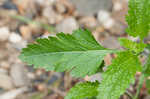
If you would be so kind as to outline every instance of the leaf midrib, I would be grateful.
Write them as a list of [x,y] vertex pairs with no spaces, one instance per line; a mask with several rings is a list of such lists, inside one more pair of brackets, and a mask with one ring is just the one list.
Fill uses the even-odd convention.
[[[45,55],[52,54],[74,54],[87,53],[93,53],[91,52],[96,53],[102,52],[100,53],[105,52],[103,53],[108,52],[106,53],[110,52],[108,53],[115,52],[119,52],[121,50],[89,50],[87,51],[71,51],[57,52],[50,52],[37,54],[32,55],[34,54],[27,55],[25,55],[29,57],[32,56],[30,57],[35,56]],[[24,55],[24,54],[23,53],[23,55]]]

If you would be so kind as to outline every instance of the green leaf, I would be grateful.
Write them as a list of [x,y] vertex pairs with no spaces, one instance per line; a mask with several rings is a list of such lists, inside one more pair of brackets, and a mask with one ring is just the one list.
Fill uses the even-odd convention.
[[137,43],[125,38],[120,38],[119,40],[121,45],[126,48],[130,50],[130,51],[134,51],[135,53],[139,53],[143,51],[144,51],[144,49],[146,46],[146,44],[142,43]]
[[69,92],[65,98],[66,99],[83,99],[90,98],[96,96],[97,96],[98,92],[97,90],[99,83],[97,82],[87,82],[83,83],[80,83],[74,86]]
[[150,54],[147,59],[146,64],[144,66],[144,74],[146,77],[150,76]]
[[128,15],[126,16],[126,20],[128,23],[128,27],[127,31],[129,34],[130,35],[135,37],[139,36],[141,39],[141,40],[148,35],[148,33],[150,29],[150,0],[129,0],[129,6]]
[[118,54],[117,58],[113,60],[111,65],[107,68],[106,72],[104,72],[102,76],[103,78],[102,82],[101,83],[98,88],[99,92],[97,99],[119,99],[120,95],[121,95],[125,92],[128,87],[129,87],[130,83],[133,83],[134,81],[134,76],[137,71],[141,71],[141,65],[137,56],[138,55],[134,55],[132,52],[126,51],[122,52],[118,53]]
[[105,55],[109,53],[116,52],[113,50],[108,50],[99,45],[94,38],[91,33],[87,30],[84,30],[81,29],[74,31],[72,35],[68,34],[60,33],[57,34],[57,37],[52,37],[41,39],[37,39],[35,44],[31,44],[27,46],[29,47],[23,49],[20,58],[25,62],[26,62],[31,65],[34,64],[34,67],[37,68],[43,68],[47,70],[54,70],[60,72],[62,72],[66,70],[71,70],[71,74],[74,76],[78,77],[82,77],[86,75],[91,75],[96,73],[100,66],[102,62]]

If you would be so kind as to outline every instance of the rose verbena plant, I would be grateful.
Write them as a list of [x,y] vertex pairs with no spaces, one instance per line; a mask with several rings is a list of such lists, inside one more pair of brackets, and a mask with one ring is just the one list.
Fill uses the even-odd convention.
[[144,80],[148,80],[145,82],[150,82],[147,78],[150,74],[150,54],[147,58],[147,62],[143,67],[139,60],[139,56],[142,56],[145,48],[146,49],[149,44],[143,43],[143,39],[147,36],[150,29],[150,0],[129,0],[129,8],[128,13],[126,17],[126,20],[128,24],[127,33],[131,36],[135,37],[139,37],[140,41],[138,42],[133,41],[126,38],[119,38],[119,43],[126,49],[122,50],[114,50],[105,48],[102,46],[95,40],[90,31],[81,29],[76,30],[71,34],[60,33],[56,34],[56,37],[40,38],[36,40],[36,43],[27,45],[27,48],[23,48],[20,57],[21,60],[28,63],[30,65],[34,65],[34,68],[43,68],[48,71],[54,71],[59,72],[70,71],[71,75],[75,77],[83,77],[92,75],[100,71],[103,67],[104,57],[108,54],[112,53],[117,54],[117,57],[112,60],[112,64],[107,67],[106,71],[102,72],[102,76],[103,80],[101,82],[95,81],[97,82],[86,82],[80,83],[76,85],[70,90],[65,99],[93,99],[94,96],[97,99],[118,99],[122,94],[126,93],[126,89],[129,88],[130,84],[133,84],[135,80],[135,76],[136,72],[141,72],[141,75],[138,88],[137,89],[137,93],[129,98],[137,99],[140,91],[140,89]]

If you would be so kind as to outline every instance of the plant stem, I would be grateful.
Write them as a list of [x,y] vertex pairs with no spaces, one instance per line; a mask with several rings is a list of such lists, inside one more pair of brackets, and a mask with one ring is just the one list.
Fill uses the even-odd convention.
[[140,77],[138,86],[137,91],[133,99],[138,99],[138,97],[140,93],[140,91],[142,87],[145,77],[146,76],[142,73],[141,77]]
[[133,99],[133,98],[132,94],[127,91],[126,92],[125,94],[131,99]]

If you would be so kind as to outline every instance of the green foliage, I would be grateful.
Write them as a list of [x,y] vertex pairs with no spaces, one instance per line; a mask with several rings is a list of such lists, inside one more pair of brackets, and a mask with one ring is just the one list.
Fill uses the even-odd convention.
[[76,85],[70,90],[68,94],[65,98],[66,99],[83,99],[90,98],[96,96],[97,96],[98,92],[97,90],[99,83],[97,82],[86,82],[84,83],[80,83]]
[[86,75],[91,75],[96,73],[101,64],[103,60],[105,55],[108,53],[115,52],[112,50],[108,50],[99,45],[91,34],[88,30],[84,30],[80,29],[75,31],[74,31],[72,35],[68,34],[61,33],[57,34],[57,37],[52,37],[41,39],[37,39],[35,44],[31,44],[27,46],[29,47],[23,49],[20,57],[23,61],[28,63],[30,64],[34,64],[34,67],[37,68],[44,68],[47,70],[54,70],[60,72],[62,72],[66,70],[72,70],[71,73],[74,76],[78,77],[82,77]]
[[120,38],[119,40],[121,45],[126,48],[130,50],[131,51],[136,52],[134,53],[139,53],[143,51],[146,46],[146,44],[142,43],[137,43],[125,38]]
[[129,34],[130,35],[136,37],[137,37],[137,36],[141,38],[141,40],[148,35],[148,33],[150,29],[150,0],[129,0],[129,6],[128,15],[126,16],[126,20],[128,23],[128,27],[127,31]]
[[134,78],[135,74],[137,71],[141,71],[141,66],[138,58],[136,54],[135,56],[132,52],[126,51],[124,52],[122,52],[118,53],[118,54],[117,58],[113,60],[111,65],[107,67],[109,68],[103,73],[103,79],[100,85],[99,86],[98,91],[99,89],[98,99],[117,99],[121,96],[119,95],[122,95],[125,91],[129,86],[131,82],[132,83],[134,82]]
[[[93,97],[97,97],[97,99],[118,99],[134,81],[134,77],[137,71],[141,72],[142,68],[138,57],[144,50],[146,46],[150,47],[148,44],[141,43],[143,39],[147,36],[150,29],[150,0],[129,0],[129,9],[128,14],[126,18],[128,25],[129,25],[127,31],[130,36],[136,37],[140,37],[141,41],[138,43],[132,41],[124,38],[119,39],[121,45],[128,50],[122,51],[114,50],[110,50],[103,47],[97,42],[89,31],[81,29],[74,31],[72,35],[71,34],[57,33],[56,37],[52,37],[37,39],[34,44],[30,44],[22,50],[20,57],[23,61],[31,65],[34,65],[35,68],[43,68],[47,70],[53,70],[58,72],[71,71],[71,74],[76,77],[83,77],[87,75],[92,75],[98,72],[102,72],[104,65],[104,58],[106,54],[113,53],[117,53],[117,57],[113,60],[111,65],[107,67],[107,70],[102,74],[103,79],[100,85],[98,82],[92,83],[93,82],[80,83],[71,89],[65,99],[92,99]],[[134,99],[137,99],[139,93],[143,83],[144,79],[150,75],[150,57],[149,55],[147,62],[144,67],[137,91],[136,95],[135,95]]]

